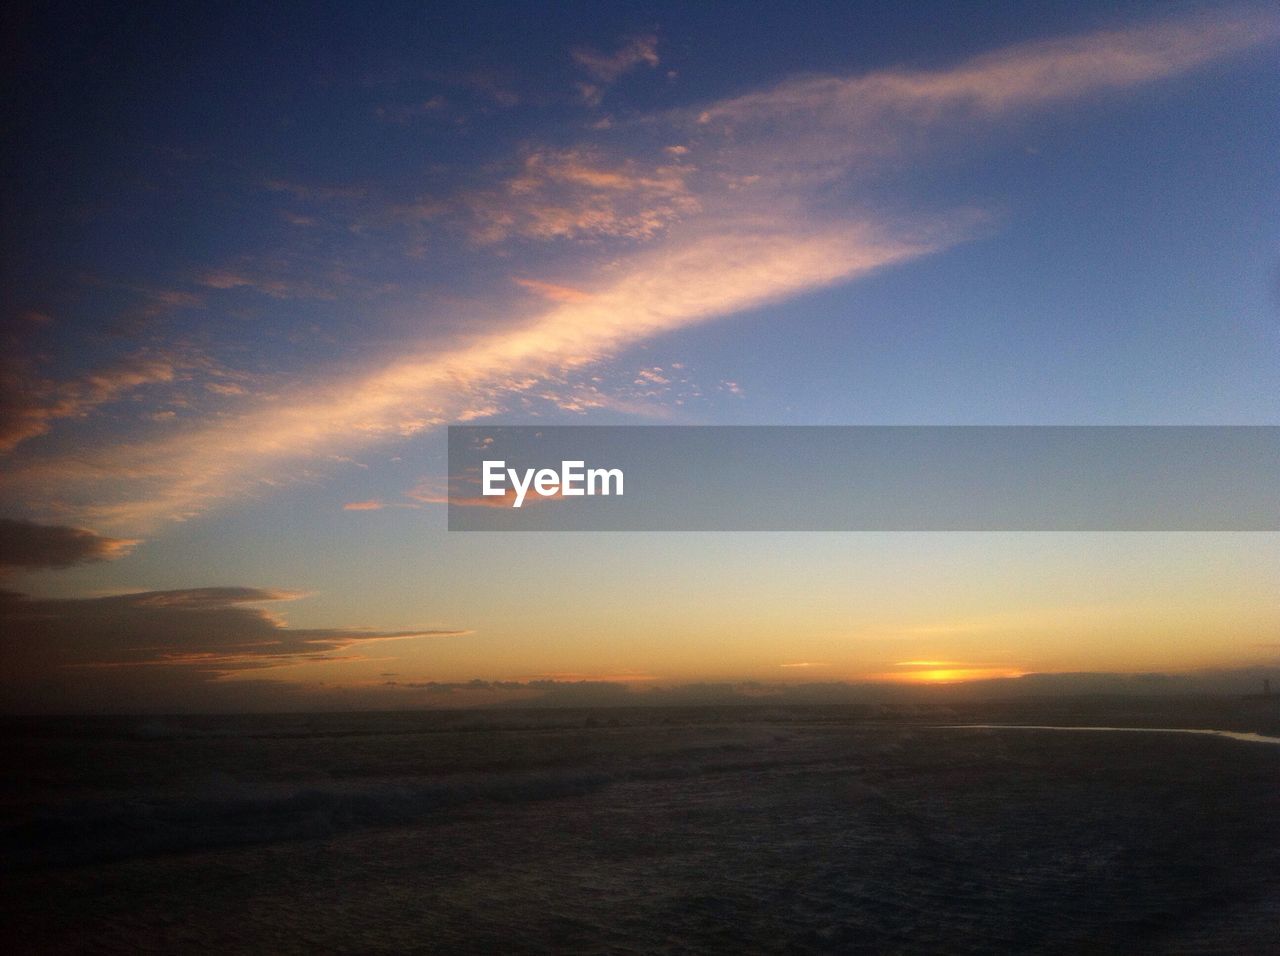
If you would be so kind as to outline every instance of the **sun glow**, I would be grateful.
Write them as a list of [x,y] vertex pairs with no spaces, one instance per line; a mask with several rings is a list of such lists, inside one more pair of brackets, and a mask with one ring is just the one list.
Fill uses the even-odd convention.
[[897,683],[916,684],[944,684],[980,680],[1023,677],[1026,672],[1019,669],[1003,666],[966,664],[961,661],[901,661],[894,666],[904,669],[871,675],[873,680]]

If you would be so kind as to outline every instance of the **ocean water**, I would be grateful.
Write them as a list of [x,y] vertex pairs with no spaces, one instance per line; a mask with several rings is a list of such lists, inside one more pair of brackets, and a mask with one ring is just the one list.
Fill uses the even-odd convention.
[[1095,733],[943,727],[924,719],[873,720],[837,709],[704,708],[577,711],[7,720],[2,727],[6,780],[0,810],[4,881],[0,918],[7,952],[180,952],[701,953],[1280,952],[1280,748],[1202,735]]

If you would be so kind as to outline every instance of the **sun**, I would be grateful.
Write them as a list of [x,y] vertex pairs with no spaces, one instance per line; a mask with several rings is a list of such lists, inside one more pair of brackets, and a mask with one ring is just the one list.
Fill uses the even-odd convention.
[[888,682],[918,685],[935,685],[1004,678],[1017,678],[1025,675],[1025,671],[1004,665],[976,664],[955,661],[915,660],[897,662],[894,666],[900,669],[872,675],[872,679]]

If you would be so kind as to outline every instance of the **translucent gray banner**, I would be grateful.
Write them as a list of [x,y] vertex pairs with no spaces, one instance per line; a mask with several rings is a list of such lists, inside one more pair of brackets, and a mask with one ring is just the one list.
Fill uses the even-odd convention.
[[459,426],[449,428],[449,530],[457,531],[1280,531],[1280,427],[924,426],[617,426]]

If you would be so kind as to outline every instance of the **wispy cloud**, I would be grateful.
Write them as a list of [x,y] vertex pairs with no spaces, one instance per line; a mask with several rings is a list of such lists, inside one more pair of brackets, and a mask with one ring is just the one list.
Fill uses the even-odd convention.
[[660,62],[657,52],[657,36],[649,34],[631,38],[612,53],[603,53],[587,48],[580,48],[573,51],[573,59],[594,78],[605,83],[611,83],[630,70],[642,65],[656,67]]
[[220,269],[205,273],[199,279],[199,284],[207,288],[222,291],[246,288],[277,299],[333,299],[337,294],[331,289],[320,286],[311,281],[290,280],[285,278],[256,275],[243,271]]
[[799,662],[790,662],[777,665],[782,668],[801,668],[801,669],[826,667],[831,666],[826,662],[801,661]]
[[588,48],[577,48],[572,53],[573,59],[588,75],[593,82],[582,82],[577,85],[578,91],[583,100],[591,106],[599,105],[606,88],[614,83],[623,75],[640,66],[657,67],[660,61],[657,51],[657,36],[650,34],[630,38],[612,53],[604,53]]
[[24,441],[47,433],[58,420],[84,417],[97,408],[121,399],[143,387],[172,383],[183,373],[208,365],[204,360],[191,354],[143,350],[113,364],[72,379],[56,382],[42,376],[32,368],[11,356],[0,364],[0,453],[10,451]]
[[[37,510],[54,488],[64,505],[97,526],[134,530],[197,513],[219,500],[321,472],[324,460],[354,448],[501,411],[513,400],[643,341],[925,256],[974,235],[986,217],[970,209],[916,213],[832,212],[827,189],[833,178],[872,174],[934,145],[921,131],[975,135],[1004,115],[1165,78],[1277,37],[1280,19],[1267,14],[1220,14],[1007,49],[934,71],[891,70],[851,77],[807,77],[688,110],[645,117],[631,126],[642,145],[610,133],[569,148],[528,148],[490,188],[468,188],[447,201],[430,200],[427,221],[471,235],[477,256],[493,255],[531,296],[509,309],[510,317],[442,343],[407,343],[380,363],[320,376],[312,383],[258,402],[245,398],[245,411],[148,438],[25,462],[0,480],[0,487]],[[657,58],[652,45],[638,44],[609,55],[583,54],[578,62],[600,83]],[[367,193],[356,187],[309,187],[280,181],[269,187],[310,203],[363,202]],[[42,430],[63,412],[55,400],[21,410],[15,434]],[[550,271],[510,261],[525,247],[537,246],[540,266],[571,239],[574,249]],[[504,280],[494,297],[507,310],[512,290]],[[531,274],[556,274],[555,283],[527,277]]]
[[313,203],[326,203],[338,201],[351,201],[363,199],[368,195],[368,188],[362,185],[346,184],[309,184],[280,179],[272,179],[262,182],[263,187],[268,190],[286,194],[298,200]]
[[696,214],[702,207],[685,182],[692,169],[667,163],[647,164],[630,158],[614,162],[587,148],[554,151],[536,150],[526,156],[519,172],[492,190],[473,193],[464,200],[474,221],[470,235],[481,244],[499,243],[513,236],[540,240],[586,238],[651,239],[676,220]]
[[448,103],[444,96],[437,94],[426,99],[410,103],[379,105],[375,111],[376,118],[386,122],[400,124],[406,124],[423,117],[443,115],[447,111]]
[[343,511],[372,511],[381,510],[386,507],[385,503],[379,500],[374,499],[370,500],[356,501],[343,504]]
[[[146,527],[160,519],[185,517],[228,495],[242,493],[257,482],[277,480],[302,460],[463,419],[477,407],[487,409],[495,395],[509,394],[513,385],[588,364],[643,339],[918,256],[951,238],[947,234],[914,240],[878,235],[873,226],[848,224],[816,232],[799,232],[766,222],[733,234],[695,234],[633,259],[628,269],[585,301],[557,305],[528,323],[447,351],[403,357],[370,374],[331,382],[241,416],[157,440],[111,446],[89,456],[32,464],[7,479],[11,488],[57,482],[69,493],[79,486],[85,491],[81,508],[108,526]],[[130,480],[112,489],[119,475]]]
[[522,288],[551,301],[558,302],[583,302],[590,298],[590,294],[582,290],[568,286],[555,284],[537,280],[517,277],[512,280]]
[[909,136],[922,128],[972,128],[972,123],[990,121],[1008,113],[1115,89],[1122,89],[1176,75],[1222,57],[1274,41],[1280,34],[1280,18],[1270,12],[1246,11],[1234,13],[1220,11],[1195,17],[1018,46],[974,58],[947,70],[889,70],[858,76],[808,76],[687,112],[687,119],[714,138],[723,138],[738,163],[757,167],[756,172],[844,171],[848,164],[905,148]]

